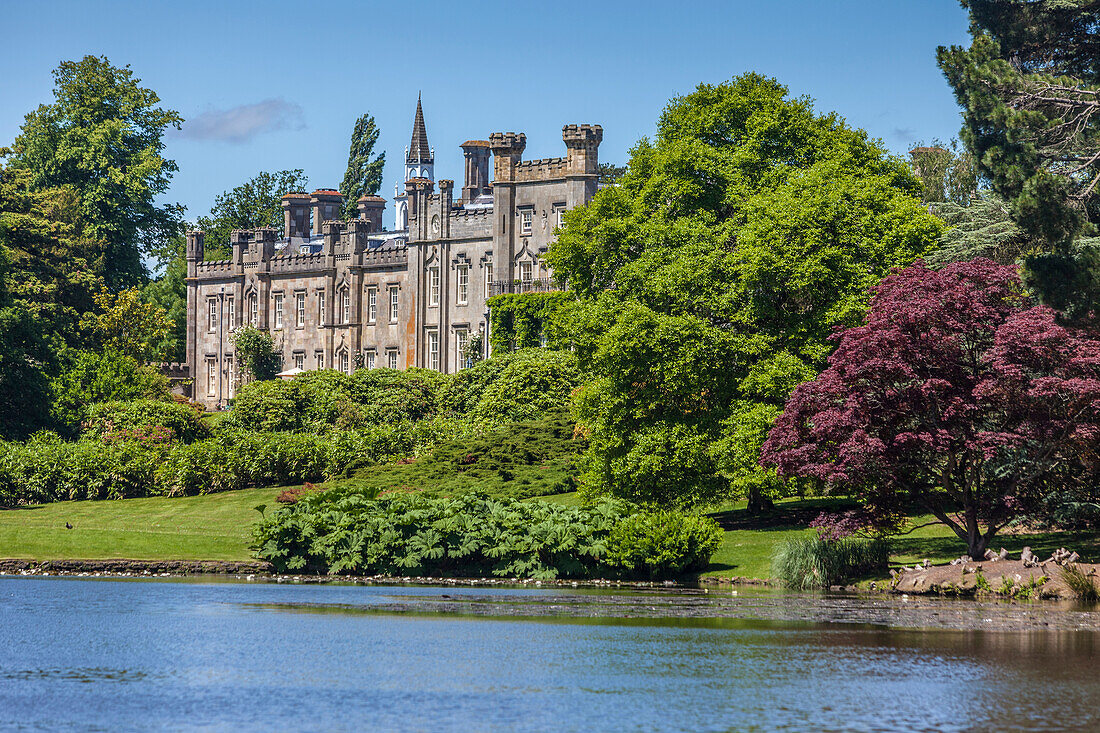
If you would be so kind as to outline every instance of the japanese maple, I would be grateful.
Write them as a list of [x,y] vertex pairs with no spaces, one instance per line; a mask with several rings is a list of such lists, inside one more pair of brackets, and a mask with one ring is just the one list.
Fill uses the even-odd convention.
[[893,272],[876,287],[863,325],[839,332],[826,369],[814,380],[797,387],[769,434],[760,461],[787,476],[811,477],[857,489],[871,511],[887,517],[914,503],[923,506],[963,540],[971,557],[982,557],[994,535],[1015,517],[1036,505],[1044,493],[1073,483],[1092,486],[1100,427],[1100,342],[1088,332],[1060,325],[1053,309],[1031,303],[1023,291],[1016,268],[980,259],[932,270],[920,263]]

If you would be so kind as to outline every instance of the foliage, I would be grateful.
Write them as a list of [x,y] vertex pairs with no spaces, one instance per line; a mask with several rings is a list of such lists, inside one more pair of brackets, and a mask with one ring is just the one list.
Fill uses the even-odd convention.
[[1001,198],[989,191],[982,191],[967,205],[961,205],[951,201],[931,205],[930,209],[950,227],[943,234],[936,249],[928,253],[924,260],[929,266],[938,267],[953,262],[967,261],[981,257],[1003,264],[1014,264],[1030,251],[1032,245],[1026,233],[1012,221],[1008,204]]
[[132,287],[113,295],[107,291],[102,291],[95,296],[95,302],[101,312],[96,315],[97,332],[105,347],[145,363],[163,355],[157,348],[165,339],[172,324],[162,308],[155,304],[144,301],[140,288]]
[[969,206],[978,191],[978,176],[974,156],[966,149],[961,147],[956,139],[947,144],[939,140],[933,140],[930,145],[917,144],[910,152],[910,165],[922,184],[922,201],[927,204],[950,203],[964,207]]
[[634,513],[620,521],[612,531],[609,540],[608,564],[629,576],[646,577],[651,580],[667,577],[678,577],[703,570],[721,543],[724,534],[712,518],[668,511]]
[[858,490],[872,513],[888,517],[913,502],[924,506],[966,543],[969,556],[981,557],[995,533],[1038,501],[1052,487],[1064,485],[1095,486],[1095,441],[1100,432],[1100,342],[1084,331],[1059,325],[1051,308],[1027,305],[1015,268],[977,260],[932,271],[920,263],[896,272],[878,284],[864,325],[844,330],[826,371],[796,389],[763,448],[762,461],[777,467],[780,474],[810,477]]
[[474,419],[492,421],[529,420],[568,407],[571,394],[581,381],[576,357],[570,352],[531,350],[513,357],[485,388],[470,414]]
[[371,157],[380,132],[372,115],[364,114],[357,119],[352,132],[347,169],[339,190],[344,199],[344,215],[346,219],[358,218],[357,201],[363,196],[376,194],[381,187],[385,158],[385,152],[381,153],[372,160]]
[[100,438],[106,442],[123,437],[128,433],[136,437],[148,433],[150,428],[166,428],[169,432],[169,439],[189,442],[209,436],[210,430],[199,418],[201,408],[173,401],[138,399],[136,400],[102,402],[91,406],[82,431],[83,436]]
[[[12,164],[0,168],[0,245],[5,248],[3,269],[5,297],[32,316],[42,339],[73,347],[85,346],[88,335],[82,327],[81,316],[94,308],[93,295],[102,288],[106,243],[86,236],[79,194],[72,186],[65,186],[39,190],[34,189],[32,172]],[[39,356],[44,368],[53,369],[55,360],[47,352]],[[11,151],[0,147],[0,158]]]
[[161,99],[150,89],[142,87],[128,66],[116,67],[105,58],[88,55],[79,61],[63,61],[54,72],[54,101],[28,114],[13,145],[12,165],[30,172],[30,189],[40,191],[67,186],[79,196],[79,211],[89,237],[106,244],[102,259],[95,260],[95,270],[112,289],[140,284],[146,273],[140,255],[157,253],[172,235],[179,232],[182,207],[172,204],[158,205],[154,202],[167,191],[172,174],[178,169],[175,162],[162,157],[165,129],[179,129],[183,119],[174,111],[157,106]]
[[1071,564],[1060,567],[1061,578],[1077,599],[1086,602],[1095,602],[1100,601],[1100,591],[1097,587],[1093,575],[1087,574],[1076,564]]
[[603,186],[612,185],[624,176],[627,170],[627,166],[616,165],[609,162],[601,162],[598,167],[598,183]]
[[[262,171],[246,182],[216,196],[209,215],[197,217],[196,228],[205,231],[204,254],[206,260],[227,259],[231,256],[228,245],[231,232],[236,229],[252,229],[262,227],[271,227],[283,233],[284,217],[282,198],[286,193],[305,191],[308,185],[308,178],[301,168],[271,172]],[[176,258],[181,258],[183,253],[178,253]]]
[[11,297],[8,249],[0,244],[0,438],[22,438],[48,424],[49,383],[42,371],[42,365],[51,359],[50,351],[32,312],[25,303],[16,301]]
[[142,291],[142,302],[160,308],[165,314],[168,320],[168,330],[159,342],[150,342],[154,352],[162,354],[167,361],[185,362],[187,318],[185,239],[178,235],[173,241],[172,248],[173,254],[158,277],[147,284]]
[[1100,19],[1100,9],[1093,3],[1046,0],[1039,2],[1005,2],[1001,0],[964,0],[970,12],[972,46],[939,48],[937,58],[964,112],[962,136],[995,192],[1009,202],[1015,222],[1047,251],[1058,251],[1079,235],[1092,232],[1100,216],[1100,156],[1100,120],[1096,98],[1100,91],[1100,70],[1095,62],[1095,28]]
[[62,431],[71,434],[76,432],[82,422],[88,418],[89,408],[96,403],[142,399],[169,401],[168,383],[166,378],[155,370],[143,365],[133,358],[109,348],[99,352],[78,352],[72,355],[71,361],[52,382],[53,401],[51,407],[54,420]]
[[323,436],[306,433],[253,433],[230,431],[189,443],[151,439],[155,433],[136,429],[130,439],[103,439],[104,434],[68,443],[48,434],[21,444],[0,442],[0,507],[74,499],[94,499],[160,495],[190,495],[253,487],[317,482],[345,474],[350,466],[397,460],[439,440],[440,431],[424,430],[405,424],[396,426],[380,425],[364,430],[333,432]]
[[[588,206],[572,210],[546,259],[580,302],[570,308],[569,325],[582,373],[590,376],[577,401],[579,423],[592,439],[587,480],[594,488],[635,500],[682,506],[718,502],[743,492],[762,505],[762,492],[775,494],[787,489],[743,456],[759,443],[761,420],[774,413],[795,386],[821,369],[831,348],[828,338],[835,329],[857,323],[868,303],[868,288],[895,266],[908,264],[937,240],[943,225],[920,205],[920,185],[906,165],[834,114],[816,114],[809,99],[793,97],[774,79],[748,73],[719,85],[700,85],[692,94],[672,100],[660,118],[655,142],[643,140],[632,150],[627,172],[616,186],[601,189]],[[751,427],[740,429],[740,417],[750,418]]]
[[283,367],[282,353],[275,345],[271,334],[251,326],[244,326],[236,330],[231,337],[238,362],[245,367],[254,379],[259,381],[273,380]]
[[[589,507],[568,507],[536,501],[526,502],[468,494],[444,499],[405,494],[375,498],[375,491],[338,487],[306,497],[269,515],[257,526],[255,535],[257,556],[273,563],[277,570],[336,574],[463,577],[593,578],[621,574],[636,577],[665,577],[682,567],[700,567],[707,559],[696,555],[676,556],[676,551],[708,553],[713,547],[705,530],[694,528],[647,540],[644,521],[623,535],[629,543],[619,547],[610,539],[617,525],[631,513],[625,505],[607,499]],[[635,563],[631,568],[610,566],[607,559],[612,554]]]
[[565,413],[551,414],[536,420],[504,424],[494,430],[468,433],[439,442],[414,461],[362,468],[353,463],[348,472],[354,485],[388,491],[414,490],[434,495],[449,495],[474,491],[496,496],[520,498],[569,492],[576,489],[577,461],[586,444],[583,438],[574,435],[574,425]]
[[787,540],[780,547],[775,556],[773,564],[773,575],[789,588],[801,590],[812,590],[825,588],[862,575],[885,571],[889,556],[889,546],[885,539],[846,538],[833,540],[813,536]]
[[570,294],[561,292],[504,294],[491,297],[487,302],[490,313],[490,342],[493,352],[502,352],[545,346],[554,349],[566,348],[569,344],[565,318],[568,311],[568,305],[574,299]]

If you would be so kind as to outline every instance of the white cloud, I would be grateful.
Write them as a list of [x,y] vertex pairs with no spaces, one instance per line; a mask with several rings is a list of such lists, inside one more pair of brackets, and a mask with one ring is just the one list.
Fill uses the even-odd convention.
[[300,105],[280,98],[274,98],[221,110],[209,109],[187,120],[176,134],[182,138],[196,140],[213,140],[239,144],[245,143],[261,134],[283,130],[299,130],[305,128],[304,111]]

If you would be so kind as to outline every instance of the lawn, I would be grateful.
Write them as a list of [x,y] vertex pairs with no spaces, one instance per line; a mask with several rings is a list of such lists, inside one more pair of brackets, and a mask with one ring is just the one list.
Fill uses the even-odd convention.
[[0,511],[0,558],[36,559],[249,560],[250,527],[260,516],[253,508],[260,504],[276,507],[274,499],[284,488],[266,488],[235,491],[191,497],[62,502]]
[[[248,560],[251,525],[260,517],[254,508],[261,503],[273,510],[277,505],[274,499],[286,487],[233,491],[193,497],[66,502],[0,511],[0,558],[57,559]],[[745,511],[744,503],[732,504],[713,514],[724,530],[723,541],[705,576],[759,578],[771,577],[771,558],[782,541],[812,533],[807,524],[823,510],[835,511],[853,505],[845,499],[791,499],[778,502],[774,511],[755,517]],[[915,564],[926,558],[935,563],[947,562],[963,553],[963,544],[942,525],[923,526],[893,540],[893,564]],[[998,549],[1003,546],[1016,555],[1026,544],[1043,557],[1062,545],[1078,551],[1088,560],[1100,559],[1100,532],[1073,533],[1001,534],[993,544]],[[531,499],[576,506],[581,501],[575,492]],[[925,524],[931,517],[913,517],[912,526]]]

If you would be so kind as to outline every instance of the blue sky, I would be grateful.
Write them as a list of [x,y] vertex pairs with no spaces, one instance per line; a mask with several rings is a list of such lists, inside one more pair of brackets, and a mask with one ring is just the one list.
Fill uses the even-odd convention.
[[651,133],[666,100],[703,82],[716,83],[749,70],[775,76],[796,94],[813,96],[820,111],[834,110],[901,153],[913,141],[954,137],[960,126],[959,110],[935,63],[936,45],[968,43],[966,17],[956,0],[818,0],[695,2],[426,2],[166,2],[68,2],[5,0],[2,14],[9,30],[0,49],[0,146],[13,140],[26,112],[51,99],[52,71],[60,61],[95,54],[132,67],[141,80],[189,122],[168,140],[167,155],[180,165],[167,199],[187,205],[189,218],[207,212],[215,195],[265,170],[304,168],[313,187],[338,186],[345,170],[350,131],[357,116],[370,111],[378,122],[387,159],[382,195],[389,197],[402,173],[399,161],[409,140],[417,93],[422,92],[430,142],[436,148],[436,178],[462,179],[460,142],[496,131],[525,131],[528,158],[562,155],[560,127],[567,122],[603,124],[605,134],[600,159],[622,163],[634,141]]

